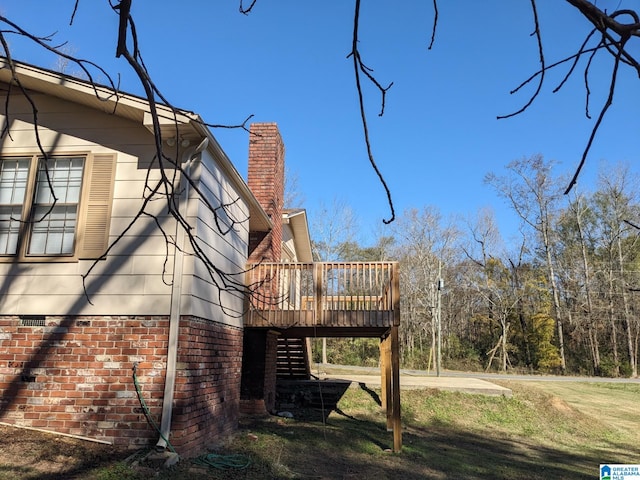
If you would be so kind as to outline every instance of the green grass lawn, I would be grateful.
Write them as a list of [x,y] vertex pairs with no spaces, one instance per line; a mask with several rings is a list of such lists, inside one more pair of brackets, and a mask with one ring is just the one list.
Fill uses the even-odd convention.
[[[404,446],[401,454],[391,453],[392,433],[386,430],[385,416],[378,405],[376,392],[356,387],[349,388],[326,421],[305,421],[276,417],[243,419],[238,435],[216,453],[224,455],[240,455],[251,462],[246,468],[221,469],[196,465],[185,459],[175,469],[157,473],[143,466],[135,468],[120,463],[96,469],[72,478],[83,479],[121,480],[150,478],[195,480],[212,478],[235,479],[517,479],[597,479],[599,463],[640,463],[639,402],[640,384],[599,384],[544,382],[500,382],[513,390],[513,398],[495,397],[429,390],[402,391]],[[41,478],[36,476],[13,476],[5,478]]]

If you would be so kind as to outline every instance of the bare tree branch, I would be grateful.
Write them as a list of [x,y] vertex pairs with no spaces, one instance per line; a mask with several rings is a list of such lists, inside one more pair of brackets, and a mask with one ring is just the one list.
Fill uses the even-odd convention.
[[[519,115],[529,108],[541,91],[546,71],[572,60],[570,68],[560,83],[553,91],[555,93],[559,91],[574,72],[578,62],[583,55],[590,53],[584,72],[584,80],[586,96],[585,101],[585,114],[587,118],[591,118],[589,111],[591,92],[589,84],[589,75],[596,53],[606,49],[614,58],[614,64],[612,68],[607,98],[595,122],[578,166],[572,179],[565,191],[568,194],[575,184],[585,163],[594,140],[605,116],[613,102],[616,83],[620,64],[624,64],[636,70],[640,77],[640,64],[627,48],[628,41],[633,37],[640,37],[640,15],[634,10],[618,10],[610,14],[597,8],[595,4],[587,0],[565,0],[571,5],[578,9],[583,16],[592,23],[594,27],[582,43],[577,53],[547,66],[545,62],[536,5],[536,0],[531,0],[535,29],[533,33],[536,37],[541,68],[509,93],[515,93],[534,79],[538,78],[537,88],[524,106],[511,114],[496,117],[502,119]],[[601,37],[596,47],[587,47],[596,32],[601,32]],[[628,23],[621,23],[617,19],[621,17],[628,17],[632,20]]]
[[118,5],[113,7],[114,10],[118,11],[119,15],[119,19],[118,36],[116,52],[116,58],[118,58],[126,52],[127,48],[126,43],[128,26],[130,22],[130,14],[131,0],[122,0]]
[[435,40],[438,18],[439,13],[438,8],[437,0],[433,0],[434,16],[431,38],[428,48],[428,50],[431,50],[434,44]]
[[534,101],[540,93],[544,80],[546,70],[544,54],[539,23],[536,2],[535,0],[530,0],[534,22],[534,31],[532,35],[536,37],[538,48],[539,61],[541,66],[540,70],[539,81],[536,89],[526,104],[517,111],[506,115],[496,117],[499,119],[503,119],[512,117],[518,115],[526,110]]
[[239,9],[240,13],[247,15],[249,14],[257,2],[257,0],[252,0],[250,5],[246,9],[243,5],[243,0],[240,0],[240,2]]
[[75,0],[75,2],[72,14],[70,20],[69,25],[73,25],[74,20],[76,15],[80,0]]
[[[55,34],[44,37],[39,37],[28,32],[7,18],[0,15],[0,22],[10,26],[14,30],[9,32],[4,31],[0,31],[0,36],[4,37],[6,33],[12,33],[17,34],[32,41],[41,47],[73,63],[79,67],[86,76],[88,81],[92,87],[97,98],[104,100],[117,96],[119,91],[118,87],[108,72],[99,65],[89,60],[81,59],[66,53],[59,48],[65,44],[54,46],[49,45]],[[106,98],[102,97],[96,81],[91,71],[92,67],[105,77],[106,81],[112,92]],[[3,43],[4,56],[11,60],[9,48],[7,43]]]
[[[564,193],[568,194],[576,183],[579,175],[586,161],[589,152],[599,128],[605,116],[613,101],[618,72],[623,56],[628,60],[631,57],[625,54],[626,43],[631,37],[640,28],[640,24],[636,21],[633,25],[634,29],[621,29],[620,40],[611,44],[605,42],[611,38],[607,31],[602,31],[603,36],[602,43],[607,46],[607,50],[615,54],[614,66],[613,66],[607,99],[600,112],[592,130],[578,166],[571,180]],[[612,17],[618,16],[621,12],[613,12]],[[634,20],[637,20],[637,15],[633,15]],[[624,14],[628,14],[625,10]],[[590,14],[593,11],[589,10]]]
[[202,124],[210,128],[231,129],[241,129],[253,135],[260,135],[250,131],[247,125],[250,120],[254,117],[254,114],[250,114],[241,124],[232,125],[214,124],[203,122]]
[[355,4],[354,23],[352,41],[352,52],[347,56],[352,58],[360,109],[360,113],[364,134],[368,157],[371,165],[379,179],[386,193],[391,213],[391,218],[382,220],[386,224],[393,222],[395,218],[395,212],[390,191],[383,176],[379,169],[373,156],[368,129],[367,118],[364,105],[364,99],[360,77],[360,72],[364,73],[374,85],[378,88],[381,93],[381,109],[379,116],[383,115],[384,111],[386,91],[393,85],[393,82],[385,88],[370,74],[372,70],[365,66],[362,61],[358,47],[358,36],[360,16],[360,0],[356,0]]

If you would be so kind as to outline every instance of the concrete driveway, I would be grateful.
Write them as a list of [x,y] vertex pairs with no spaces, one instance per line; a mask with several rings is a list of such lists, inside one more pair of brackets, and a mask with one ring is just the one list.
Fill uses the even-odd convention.
[[[444,376],[413,375],[405,372],[401,372],[400,379],[400,389],[434,389],[452,391],[458,391],[467,393],[511,397],[512,393],[510,389],[497,385],[486,380],[472,377]],[[364,384],[370,387],[380,387],[381,383],[381,375],[374,369],[360,373],[353,373],[352,367],[345,367],[344,372],[335,372],[335,366],[329,367],[334,373],[324,373],[320,365],[319,374],[312,372],[321,379],[342,380],[346,380],[360,384]]]

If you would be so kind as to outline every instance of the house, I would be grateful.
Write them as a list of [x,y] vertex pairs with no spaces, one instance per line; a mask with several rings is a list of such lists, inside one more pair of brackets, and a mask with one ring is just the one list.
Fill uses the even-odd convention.
[[[366,295],[352,288],[365,269],[344,264],[320,267],[312,263],[305,211],[283,209],[284,145],[275,123],[253,124],[249,138],[249,173],[245,183],[199,115],[157,104],[153,109],[147,100],[33,66],[0,59],[0,86],[3,101],[0,158],[0,422],[131,447],[169,442],[180,454],[189,456],[236,430],[240,412],[263,412],[274,410],[278,337],[307,337],[317,332],[377,336],[397,354],[382,363],[397,420],[393,430],[399,433],[399,388],[397,378],[398,287],[390,288],[394,265],[365,267],[380,279]],[[352,269],[348,301],[343,288],[326,297],[320,284],[346,268]],[[158,433],[148,423],[139,396],[143,398],[152,418],[161,419]],[[344,308],[357,310],[358,326],[345,319]],[[285,322],[271,315],[286,309]],[[300,313],[304,320],[291,320]]]

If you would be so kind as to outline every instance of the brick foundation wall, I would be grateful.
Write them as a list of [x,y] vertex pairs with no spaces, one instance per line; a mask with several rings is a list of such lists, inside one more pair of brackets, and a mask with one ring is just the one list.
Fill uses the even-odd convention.
[[153,317],[136,318],[128,317],[6,317],[0,317],[0,421],[20,426],[25,426],[86,437],[132,447],[147,444],[158,436],[147,423],[137,398],[132,377],[132,365],[137,362],[139,380],[145,400],[155,418],[159,418],[162,403],[167,345],[168,319]]
[[269,412],[274,412],[275,408],[277,361],[277,343],[278,333],[271,331],[246,329],[244,333],[244,349],[241,398],[241,412],[247,414],[263,414]]
[[[169,323],[168,317],[30,317],[0,316],[0,422],[91,438],[133,448],[156,443],[158,433],[148,424],[138,401],[132,376],[132,366],[137,363],[137,377],[143,397],[154,419],[159,425],[163,400]],[[181,321],[171,441],[181,455],[194,455],[208,444],[218,441],[237,428],[240,391],[240,376],[242,353],[242,330],[213,322],[183,317]]]
[[277,350],[279,334],[271,331],[267,333],[266,344],[265,390],[265,400],[268,411],[275,412],[277,371]]
[[180,454],[186,456],[193,456],[201,451],[206,445],[218,443],[237,429],[239,413],[241,368],[242,356],[242,329],[195,318],[185,319],[181,321],[173,414],[171,442]]

